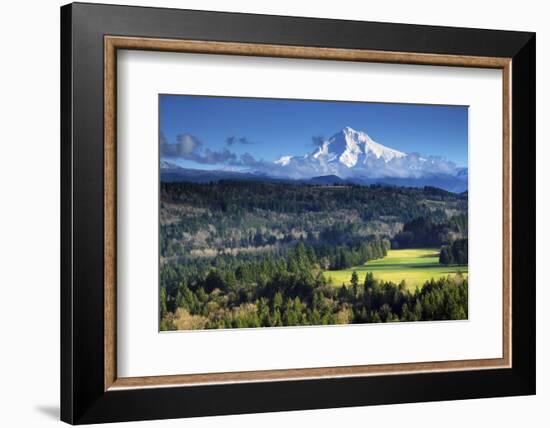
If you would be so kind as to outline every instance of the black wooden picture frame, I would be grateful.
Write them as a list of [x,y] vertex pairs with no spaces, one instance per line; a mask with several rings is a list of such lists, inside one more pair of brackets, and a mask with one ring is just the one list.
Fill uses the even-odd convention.
[[[61,420],[73,424],[78,424],[355,406],[535,394],[535,103],[535,37],[534,33],[244,14],[75,3],[61,7]],[[511,368],[329,378],[187,386],[105,390],[104,253],[104,36],[120,36],[178,40],[192,40],[429,54],[505,58],[511,58],[511,116],[512,210],[511,233],[512,250],[511,303]]]

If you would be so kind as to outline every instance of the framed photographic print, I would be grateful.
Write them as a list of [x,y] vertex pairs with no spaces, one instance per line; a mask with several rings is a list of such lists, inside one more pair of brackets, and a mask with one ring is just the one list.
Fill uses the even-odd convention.
[[74,4],[61,7],[62,193],[61,420],[74,424],[535,394],[535,35],[531,33],[88,4]]

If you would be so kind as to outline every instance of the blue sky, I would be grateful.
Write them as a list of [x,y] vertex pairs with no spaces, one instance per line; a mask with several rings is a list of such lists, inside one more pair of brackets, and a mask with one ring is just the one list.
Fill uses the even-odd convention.
[[415,152],[425,156],[440,156],[460,166],[467,166],[468,124],[468,108],[463,106],[446,106],[294,100],[215,97],[173,95],[161,95],[159,101],[161,142],[168,145],[181,142],[188,152],[207,154],[209,161],[195,162],[193,156],[171,156],[169,150],[161,157],[186,167],[206,169],[213,169],[222,166],[227,158],[247,153],[257,160],[272,161],[284,155],[302,155],[314,151],[313,137],[329,138],[346,126],[365,132],[375,141],[388,147],[408,153]]

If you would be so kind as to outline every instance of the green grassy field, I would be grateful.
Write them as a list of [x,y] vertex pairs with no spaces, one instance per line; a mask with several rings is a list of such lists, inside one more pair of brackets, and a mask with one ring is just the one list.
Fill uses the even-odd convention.
[[376,279],[398,283],[404,280],[410,289],[423,285],[425,281],[451,275],[455,275],[459,272],[467,275],[468,270],[467,266],[444,266],[439,264],[439,249],[404,249],[402,250],[389,250],[387,256],[382,259],[370,261],[364,265],[337,271],[325,271],[324,276],[331,280],[332,285],[339,286],[343,284],[349,284],[352,273],[355,269],[359,277],[359,282],[363,283],[367,272],[372,272]]

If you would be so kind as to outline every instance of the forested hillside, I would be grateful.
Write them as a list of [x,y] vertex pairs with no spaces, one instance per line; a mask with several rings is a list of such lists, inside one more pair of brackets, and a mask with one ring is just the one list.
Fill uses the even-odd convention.
[[[334,287],[326,282],[323,271],[349,268],[385,256],[388,249],[421,246],[439,247],[467,237],[467,194],[458,195],[435,188],[402,188],[381,186],[335,185],[318,185],[264,182],[219,181],[215,183],[161,183],[160,227],[161,299],[161,329],[220,328],[388,321],[423,319],[462,319],[467,313],[467,280],[454,281],[452,290],[448,290],[440,280],[427,284],[416,292],[409,292],[401,284],[381,283],[372,278],[351,287]],[[447,308],[430,308],[429,302],[447,298]]]

